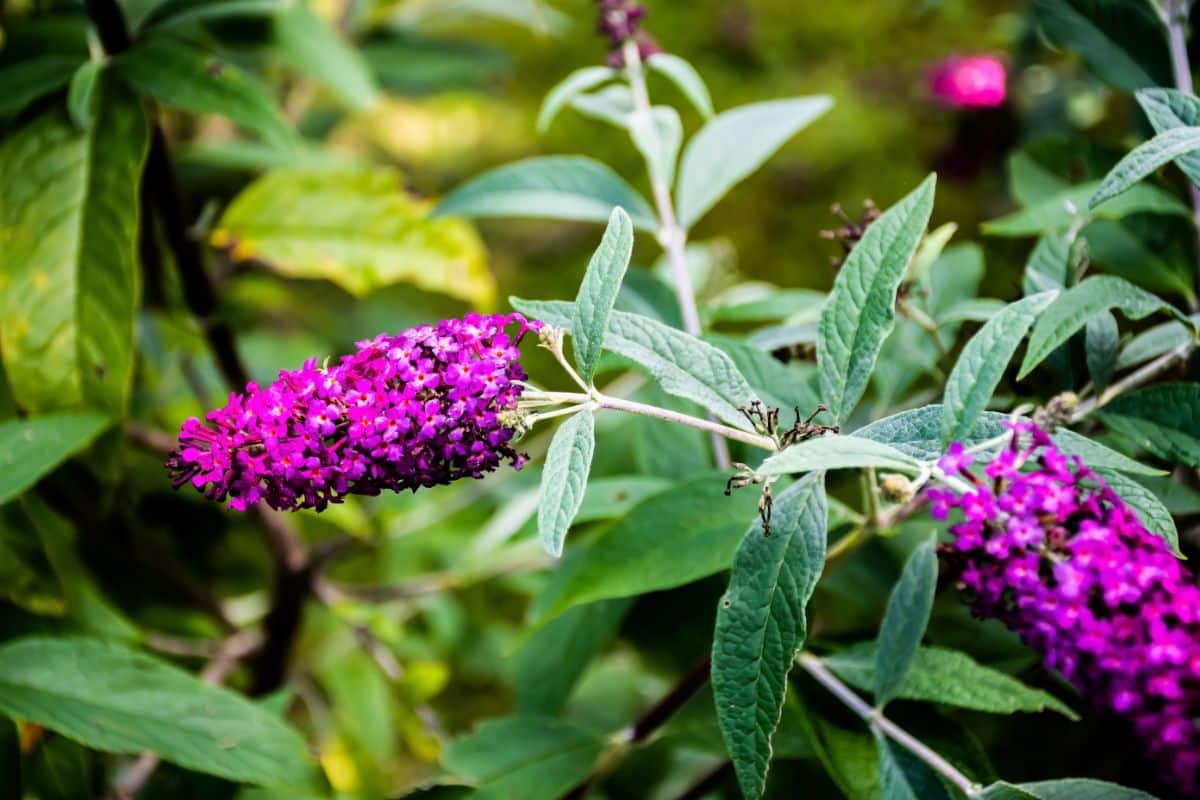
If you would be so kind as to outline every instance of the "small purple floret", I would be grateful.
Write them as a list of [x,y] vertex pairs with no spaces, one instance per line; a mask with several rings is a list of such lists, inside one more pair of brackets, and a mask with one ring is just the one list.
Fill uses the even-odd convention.
[[[1077,457],[1067,457],[1056,448],[1047,434],[1030,423],[1013,424],[1012,445],[985,468],[986,479],[963,472],[975,482],[971,491],[960,494],[942,489],[929,490],[936,517],[943,518],[951,507],[961,512],[963,519],[950,527],[953,542],[942,547],[946,563],[978,615],[1002,620],[1101,709],[1126,718],[1145,743],[1147,754],[1161,765],[1165,780],[1187,798],[1200,792],[1200,616],[1200,588],[1161,538],[1146,531],[1133,511]],[[954,465],[962,450],[958,448],[943,467]]]
[[385,489],[395,491],[446,484],[463,477],[481,477],[506,459],[519,469],[526,459],[508,445],[515,432],[502,424],[500,414],[515,409],[526,376],[519,363],[518,345],[525,332],[541,327],[518,314],[486,316],[471,313],[462,319],[446,320],[357,343],[358,351],[325,368],[311,358],[297,371],[284,371],[270,386],[247,385],[245,393],[232,393],[226,406],[209,413],[204,423],[193,416],[182,425],[179,447],[169,455],[165,465],[176,488],[189,482],[213,501],[227,501],[230,507],[241,511],[263,500],[276,510],[321,509],[349,494],[377,495]]

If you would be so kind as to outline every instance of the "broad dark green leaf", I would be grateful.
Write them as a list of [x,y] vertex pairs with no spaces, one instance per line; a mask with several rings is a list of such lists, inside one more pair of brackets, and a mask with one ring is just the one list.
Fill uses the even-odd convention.
[[984,325],[965,345],[946,383],[944,394],[941,439],[943,444],[963,440],[971,433],[990,400],[1017,348],[1037,317],[1057,296],[1057,291],[1051,290],[1030,296],[1007,306]]
[[712,117],[714,113],[712,101],[707,87],[701,76],[689,62],[676,55],[661,52],[651,55],[645,62],[650,70],[665,76],[679,88],[697,110],[706,118]]
[[798,705],[806,732],[821,762],[830,778],[848,800],[880,800],[881,794],[878,753],[873,738],[859,720],[844,724],[824,717],[811,708],[807,701]]
[[519,713],[553,715],[559,712],[592,659],[612,640],[633,603],[632,599],[624,598],[581,605],[568,610],[531,635],[513,655],[513,681],[517,699],[516,703]]
[[128,755],[148,750],[180,766],[241,782],[306,789],[315,785],[313,766],[303,739],[274,715],[229,690],[208,685],[192,675],[149,656],[117,645],[87,638],[26,637],[0,645],[0,710],[59,732],[94,749]]
[[291,145],[296,135],[282,115],[268,89],[253,76],[213,54],[204,52],[188,42],[171,36],[159,35],[143,40],[117,58],[115,64],[117,71],[134,88],[152,97],[162,105],[195,114],[218,114],[272,142]]
[[1097,412],[1106,425],[1128,437],[1149,452],[1172,463],[1200,466],[1200,383],[1173,383],[1148,387],[1116,397]]
[[1200,327],[1200,315],[1190,315],[1190,326],[1174,320],[1151,327],[1134,336],[1122,349],[1117,362],[1117,369],[1124,369],[1142,364],[1178,348],[1187,346],[1195,340],[1197,327]]
[[1147,531],[1162,538],[1174,554],[1181,556],[1178,531],[1172,515],[1155,492],[1143,484],[1118,471],[1105,469],[1096,469],[1097,473],[1122,500],[1133,509]]
[[577,156],[549,156],[528,159],[491,170],[459,187],[442,199],[434,211],[434,216],[499,217],[526,217],[606,222],[615,206],[625,209],[638,229],[654,233],[659,227],[657,216],[646,200],[607,166],[589,158]]
[[832,100],[824,95],[762,102],[729,110],[714,117],[690,140],[682,158],[676,195],[676,206],[680,225],[687,231],[734,186],[756,170],[793,136],[832,107]]
[[1021,237],[1063,232],[1079,219],[1119,219],[1135,213],[1142,213],[1183,216],[1189,213],[1187,206],[1171,193],[1150,184],[1136,184],[1127,191],[1089,209],[1089,201],[1102,184],[1099,180],[1074,186],[1024,209],[985,223],[981,227],[982,232],[989,235],[1008,237]]
[[1079,284],[1062,292],[1038,319],[1033,328],[1027,350],[1017,378],[1023,379],[1058,347],[1066,342],[1093,317],[1111,309],[1119,309],[1129,320],[1139,320],[1157,311],[1172,309],[1164,301],[1119,277],[1102,275],[1090,277]]
[[935,177],[930,175],[919,187],[876,220],[853,249],[840,270],[820,317],[817,353],[823,399],[837,423],[845,422],[857,404],[866,388],[882,345],[894,326],[896,293],[906,267],[915,252],[930,217],[934,201]]
[[443,763],[451,770],[474,781],[478,787],[472,797],[478,800],[556,800],[587,776],[604,747],[602,738],[580,727],[549,717],[519,715],[485,721],[472,734],[448,744],[443,753]]
[[618,73],[610,67],[591,66],[579,69],[571,73],[552,88],[546,95],[538,114],[536,128],[539,133],[545,132],[559,112],[577,96],[617,77]]
[[[784,422],[789,421],[795,409],[799,409],[802,418],[815,411],[819,403],[816,387],[816,371],[814,365],[801,363],[784,364],[767,353],[746,342],[724,336],[707,334],[702,338],[729,356],[738,370],[745,378],[757,395],[767,407],[781,409]],[[819,417],[815,420],[820,423],[823,418]]]
[[923,795],[918,793],[918,789],[912,785],[897,759],[891,742],[875,729],[873,733],[877,745],[879,757],[879,771],[882,800],[932,800],[932,795],[928,794]]
[[1200,150],[1200,127],[1190,126],[1170,129],[1158,134],[1129,153],[1111,169],[1089,201],[1089,207],[1094,207],[1122,193],[1161,167],[1181,156]]
[[538,502],[538,527],[540,539],[545,550],[556,558],[561,555],[566,535],[582,502],[590,468],[595,444],[594,414],[586,409],[572,415],[555,433],[546,456]]
[[757,470],[762,475],[773,475],[835,469],[875,467],[910,473],[916,473],[921,468],[917,461],[894,447],[874,440],[851,435],[827,434],[794,444],[766,459]]
[[1108,385],[1116,365],[1117,353],[1119,345],[1119,332],[1116,319],[1111,312],[1106,311],[1089,319],[1085,327],[1085,352],[1087,366],[1095,391],[1102,392]]
[[877,706],[881,708],[896,696],[918,650],[930,617],[937,581],[937,563],[934,538],[930,537],[914,549],[891,593],[877,642],[873,688]]
[[0,506],[35,484],[40,479],[68,458],[84,448],[112,423],[105,417],[93,414],[65,414],[0,422]]
[[542,618],[549,618],[571,606],[603,599],[628,597],[683,585],[728,568],[748,521],[755,516],[759,493],[752,487],[725,497],[726,472],[700,474],[638,504],[620,523],[594,541],[575,549],[579,555],[563,563],[555,577],[560,583],[544,598],[538,598]]
[[252,261],[290,278],[327,279],[359,298],[379,288],[399,283],[411,283],[425,290],[446,294],[484,307],[495,301],[495,281],[488,267],[486,252],[471,224],[459,219],[430,219],[428,205],[407,195],[396,172],[383,167],[278,169],[268,173],[248,185],[226,208],[210,238],[212,245],[228,249],[233,261]]
[[124,413],[132,380],[135,313],[139,296],[140,273],[137,267],[138,186],[148,141],[146,117],[136,99],[106,72],[97,83],[96,119],[87,131],[78,131],[61,109],[47,112],[0,143],[0,273],[0,335],[5,369],[15,402],[30,412],[88,406],[118,417]]
[[735,553],[729,586],[718,608],[712,655],[711,677],[719,724],[745,798],[756,798],[762,793],[772,752],[771,741],[782,712],[787,686],[787,676],[806,635],[806,606],[824,566],[827,518],[823,474],[812,474],[791,485],[775,498],[770,532],[765,532],[760,521],[750,527]]
[[[1034,0],[1033,6],[1036,19],[1051,39],[1077,52],[1096,75],[1106,82],[1128,91],[1160,84],[1155,76],[1160,70],[1149,71],[1140,49],[1135,53],[1129,52],[1130,35],[1142,32],[1140,28],[1148,27],[1161,37],[1149,8],[1139,8],[1140,3],[1071,2],[1067,0]],[[1155,62],[1164,61],[1159,52]],[[1159,40],[1159,50],[1166,50]]]
[[456,89],[483,87],[511,70],[513,58],[503,51],[475,40],[421,36],[410,30],[393,31],[383,34],[375,30],[368,40],[360,44],[359,48],[379,83],[404,95],[423,95]]
[[[1184,93],[1175,89],[1153,88],[1136,92],[1136,98],[1157,134],[1176,128],[1200,125],[1200,100],[1194,95]],[[1200,154],[1190,153],[1179,157],[1176,162],[1193,183],[1200,185]]]
[[1085,227],[1079,235],[1086,244],[1088,260],[1099,270],[1124,277],[1139,286],[1156,293],[1179,295],[1190,301],[1194,294],[1191,272],[1193,259],[1180,248],[1170,248],[1162,245],[1171,238],[1167,232],[1146,225],[1136,226],[1129,220],[1096,220]]
[[307,2],[299,0],[274,18],[275,50],[286,64],[327,88],[343,105],[352,110],[363,111],[376,105],[381,98],[381,92],[367,63],[360,52],[343,38],[336,29]]
[[[1029,687],[1009,675],[978,663],[965,653],[936,647],[921,647],[916,651],[909,669],[895,689],[895,699],[935,703],[996,714],[1027,712],[1053,711],[1074,720],[1079,718],[1070,708],[1049,693]],[[823,659],[827,667],[850,685],[863,690],[870,690],[875,682],[876,647],[874,643],[862,643],[837,652]]]
[[1003,782],[999,782],[988,787],[981,796],[986,800],[1155,800],[1153,796],[1141,791],[1098,780],[1073,778],[1057,780],[1018,784],[1014,785]]
[[65,87],[80,64],[79,60],[62,55],[50,54],[37,56],[0,68],[0,116],[15,115],[40,97]]
[[632,222],[626,212],[618,207],[613,212],[603,237],[590,261],[576,297],[575,312],[570,329],[576,364],[583,379],[590,382],[594,376],[609,325],[610,317],[628,267],[634,241]]
[[[644,366],[669,394],[699,403],[729,424],[742,429],[749,429],[749,423],[738,410],[758,398],[728,356],[716,348],[684,332],[643,316],[614,310],[610,319],[604,348]],[[535,301],[510,298],[512,305],[527,316],[557,327],[572,329],[576,312],[574,304],[561,301]]]
[[[180,27],[195,23],[213,21],[228,18],[271,15],[286,9],[293,4],[287,0],[163,0],[151,8],[138,24],[139,31],[147,31],[153,29],[159,30]],[[296,1],[296,5],[304,4]]]

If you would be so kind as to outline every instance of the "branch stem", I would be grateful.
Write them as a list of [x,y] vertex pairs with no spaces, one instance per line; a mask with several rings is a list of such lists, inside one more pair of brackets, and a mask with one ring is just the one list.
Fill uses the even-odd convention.
[[899,744],[953,784],[969,798],[979,797],[981,786],[970,779],[941,756],[883,715],[881,709],[873,708],[829,670],[818,657],[804,651],[795,661],[820,684],[875,730]]
[[1146,364],[1110,386],[1102,393],[1080,404],[1070,419],[1072,423],[1078,422],[1105,405],[1118,396],[1142,385],[1186,360],[1197,345],[1196,341],[1190,341]]
[[[1195,93],[1187,45],[1188,3],[1184,0],[1167,0],[1161,16],[1166,30],[1169,51],[1175,85],[1180,92],[1189,95]],[[1193,300],[1193,308],[1200,306],[1200,188],[1188,181],[1192,208],[1192,215],[1197,237],[1197,265],[1195,279],[1195,292],[1196,296]]]

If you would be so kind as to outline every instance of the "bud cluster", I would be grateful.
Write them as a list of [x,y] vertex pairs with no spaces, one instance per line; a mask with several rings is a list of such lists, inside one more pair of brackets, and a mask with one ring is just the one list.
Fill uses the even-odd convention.
[[637,43],[639,54],[643,60],[661,51],[653,38],[640,27],[647,13],[645,6],[631,0],[598,0],[598,11],[597,32],[607,39],[610,47],[609,65],[615,68],[624,66],[623,48],[625,43],[631,40]]
[[342,357],[337,366],[321,366],[311,358],[299,370],[281,372],[279,378],[267,386],[248,384],[244,393],[232,393],[226,406],[209,413],[204,423],[193,416],[182,425],[179,447],[169,455],[165,465],[176,489],[189,482],[212,500],[225,501],[239,511],[262,501],[277,510],[321,509],[349,494],[377,495],[385,489],[395,491],[446,484],[463,477],[478,477],[497,468],[505,458],[518,469],[526,459],[508,444],[515,433],[501,422],[517,404],[525,377],[516,348],[526,331],[541,327],[518,314],[485,316],[471,313],[462,319],[452,319],[357,343],[357,352]]
[[942,548],[951,572],[979,615],[1002,620],[1100,709],[1127,719],[1145,744],[1146,753],[1160,764],[1165,780],[1185,796],[1195,797],[1200,785],[1200,639],[1200,588],[1161,538],[1147,531],[1132,510],[1077,457],[1065,457],[1041,428],[1026,422],[1013,424],[1012,443],[984,468],[982,478],[970,469],[972,457],[957,443],[940,463],[943,472],[960,475],[972,484],[969,491],[928,490],[934,515],[943,520],[954,508],[963,518],[949,529],[954,541]]

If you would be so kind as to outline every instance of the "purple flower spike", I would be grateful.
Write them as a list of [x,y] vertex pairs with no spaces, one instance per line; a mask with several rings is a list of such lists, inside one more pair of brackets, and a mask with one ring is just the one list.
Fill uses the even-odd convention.
[[526,460],[508,444],[515,432],[503,424],[501,414],[515,409],[526,376],[519,363],[518,343],[526,332],[542,326],[515,314],[486,316],[475,314],[357,343],[358,350],[333,366],[320,366],[311,358],[298,370],[281,372],[278,380],[263,388],[251,382],[243,394],[233,393],[224,407],[208,413],[206,423],[191,417],[182,426],[179,448],[170,454],[165,465],[176,489],[189,482],[212,500],[227,502],[232,509],[243,510],[263,500],[276,510],[321,509],[349,494],[377,495],[385,489],[396,491],[445,484],[466,476],[477,478],[496,469],[504,458],[518,469]]
[[1100,709],[1127,719],[1145,743],[1146,754],[1161,765],[1164,780],[1188,798],[1200,793],[1200,617],[1200,588],[1161,538],[1146,531],[1130,508],[1076,457],[1065,457],[1033,423],[1014,423],[1012,444],[984,470],[992,482],[962,495],[940,489],[929,490],[938,513],[957,508],[964,519],[949,528],[954,541],[942,548],[951,573],[979,616],[1001,619]]

